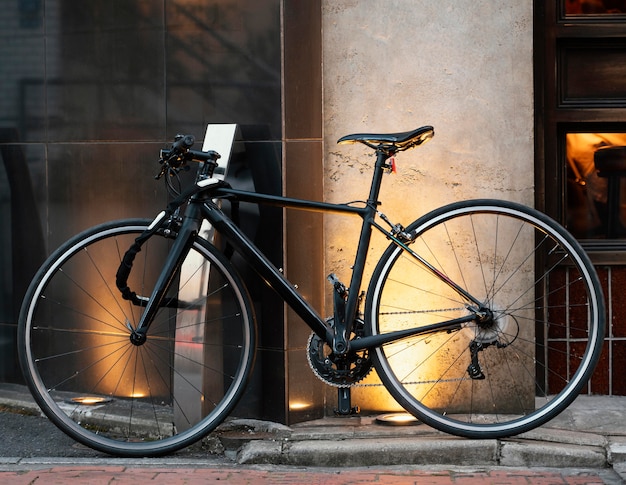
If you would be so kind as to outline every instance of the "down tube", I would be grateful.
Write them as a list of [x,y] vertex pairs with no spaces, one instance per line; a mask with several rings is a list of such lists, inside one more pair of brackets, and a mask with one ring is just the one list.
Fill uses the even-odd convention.
[[243,255],[245,259],[257,272],[305,322],[317,335],[328,343],[332,343],[333,334],[331,329],[305,299],[295,290],[293,286],[283,275],[247,237],[239,228],[218,209],[205,204],[203,212],[208,221]]

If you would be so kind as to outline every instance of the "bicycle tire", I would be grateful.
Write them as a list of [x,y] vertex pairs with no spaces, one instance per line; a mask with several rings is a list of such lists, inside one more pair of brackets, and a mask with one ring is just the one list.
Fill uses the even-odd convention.
[[[37,273],[26,294],[19,317],[18,336],[19,359],[25,379],[37,403],[49,419],[65,433],[84,445],[109,454],[128,457],[143,457],[165,455],[192,444],[217,427],[232,410],[243,393],[253,365],[256,343],[255,321],[251,304],[244,285],[226,258],[204,239],[197,237],[167,296],[179,298],[177,308],[160,307],[148,333],[145,345],[133,345],[130,340],[131,327],[137,324],[143,308],[123,299],[115,285],[115,276],[122,257],[137,236],[147,228],[151,220],[133,219],[102,224],[77,235],[54,252]],[[149,296],[172,240],[159,231],[145,242],[135,260],[128,285],[140,295]],[[101,402],[91,406],[81,403],[93,396]]]
[[[385,345],[372,352],[373,363],[385,387],[402,407],[423,422],[446,433],[473,438],[502,438],[530,430],[554,418],[573,401],[588,381],[601,354],[605,325],[605,313],[601,285],[592,263],[578,242],[562,227],[539,211],[512,202],[493,200],[475,200],[454,203],[428,213],[409,226],[406,231],[414,237],[408,247],[491,309],[494,319],[481,324],[470,322],[457,331],[423,334]],[[446,283],[418,263],[408,250],[392,243],[385,251],[374,271],[366,299],[366,330],[371,334],[378,334],[433,323],[469,315],[472,302],[464,299]]]

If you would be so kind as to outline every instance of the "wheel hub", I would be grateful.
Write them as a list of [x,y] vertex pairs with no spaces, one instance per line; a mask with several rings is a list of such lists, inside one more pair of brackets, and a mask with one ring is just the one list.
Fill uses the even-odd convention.
[[145,332],[138,332],[128,320],[126,322],[126,326],[130,332],[129,338],[131,343],[136,346],[140,346],[144,344],[147,340],[147,336]]
[[146,334],[133,331],[130,335],[130,340],[132,344],[136,346],[140,346],[144,344],[146,342],[147,338]]
[[495,344],[499,347],[505,347],[512,343],[517,337],[519,333],[519,325],[516,319],[512,315],[484,307],[475,312],[477,316],[473,341],[485,345]]

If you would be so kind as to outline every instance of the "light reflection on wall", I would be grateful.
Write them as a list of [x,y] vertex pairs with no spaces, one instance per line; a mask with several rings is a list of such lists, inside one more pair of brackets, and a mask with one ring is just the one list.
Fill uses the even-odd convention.
[[[440,332],[405,339],[385,346],[385,354],[396,375],[419,400],[429,407],[461,412],[467,411],[467,405],[489,412],[495,404],[501,411],[522,402],[532,408],[534,395],[534,325],[519,325],[519,322],[534,322],[534,258],[527,258],[534,248],[534,230],[528,226],[522,232],[517,222],[499,219],[496,239],[492,225],[493,218],[475,215],[471,218],[461,218],[449,221],[413,243],[412,249],[425,257],[454,281],[461,282],[468,292],[487,302],[487,289],[497,288],[497,295],[490,303],[495,310],[511,307],[517,308],[515,318],[504,315],[497,319],[498,333],[508,336],[517,336],[514,352],[498,350],[495,345],[480,353],[480,365],[489,371],[489,378],[484,381],[469,380],[467,369],[471,361],[470,344],[477,339],[491,343],[493,334],[482,333],[479,338],[473,323],[454,333]],[[461,317],[467,314],[463,300],[446,284],[433,276],[420,265],[411,263],[393,270],[381,295],[379,323],[381,332],[406,329]],[[353,397],[358,406],[374,411],[394,411],[400,408],[382,387],[354,388]],[[485,275],[497,275],[498,284],[493,286],[485,282]],[[512,353],[521,362],[513,368],[506,363]],[[498,387],[498,396],[486,391],[494,382]],[[375,384],[378,378],[370,376],[363,383]],[[500,247],[512,248],[509,252],[497,253]],[[453,254],[463,263],[454,263]],[[506,384],[514,380],[516,387]],[[481,385],[485,392],[477,392]],[[454,244],[454,253],[449,248]]]
[[[113,397],[141,397],[149,394],[168,400],[168,384],[154,376],[170,374],[167,372],[157,373],[149,379],[136,375],[137,369],[150,372],[142,362],[140,352],[147,350],[148,342],[146,348],[131,346],[126,322],[136,326],[140,316],[140,309],[129,302],[122,300],[119,291],[113,289],[120,256],[117,249],[109,243],[95,242],[87,251],[83,250],[64,268],[65,285],[54,286],[57,295],[48,295],[50,299],[68,303],[55,306],[50,313],[59,325],[66,329],[68,337],[64,339],[52,339],[47,343],[50,347],[44,354],[59,356],[45,368],[52,375],[66,376],[67,369],[79,369],[77,373],[63,385],[62,390],[84,392]],[[147,290],[156,277],[156,268],[147,268],[132,274],[129,283],[132,288]],[[154,361],[168,362],[167,352],[161,342],[149,349]],[[149,249],[153,257],[165,253],[168,242],[163,241],[160,248],[153,242]],[[168,315],[160,315],[153,325],[156,332],[168,325]],[[134,236],[118,237],[119,247],[130,247]],[[139,382],[150,382],[150,389],[139,387]],[[97,301],[85,295],[98,295]],[[167,332],[161,334],[167,336]]]
[[306,409],[310,407],[311,403],[299,401],[291,401],[289,404],[289,409],[292,410],[297,411]]

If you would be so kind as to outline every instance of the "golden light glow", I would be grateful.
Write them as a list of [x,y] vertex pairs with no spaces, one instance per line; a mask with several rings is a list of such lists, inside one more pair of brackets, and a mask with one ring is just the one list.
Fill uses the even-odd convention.
[[[126,323],[135,326],[140,319],[141,308],[122,302],[120,294],[110,290],[110,281],[114,281],[115,275],[101,274],[93,268],[96,260],[101,268],[118,268],[120,255],[116,246],[112,247],[105,241],[95,243],[78,255],[65,269],[66,273],[72,275],[72,284],[65,289],[67,302],[81,301],[80,311],[63,315],[67,329],[72,331],[79,342],[74,344],[90,351],[69,356],[64,364],[68,367],[76,366],[84,369],[80,374],[72,378],[74,392],[81,394],[84,390],[90,394],[84,397],[99,396],[108,396],[124,398],[145,398],[149,393],[157,399],[166,400],[169,391],[168,384],[153,378],[152,374],[138,379],[135,373],[135,362],[142,362],[141,352],[149,348],[129,346],[129,333]],[[152,267],[131,275],[129,283],[133,288],[142,288],[142,278],[146,278],[147,286],[158,277],[158,270]],[[118,247],[130,247],[134,235],[119,237]],[[166,254],[166,248],[151,244],[152,255]],[[167,357],[167,351],[162,350],[155,362],[163,362]],[[81,298],[84,293],[98,296],[98,300]],[[159,373],[153,367],[145,368],[144,372]],[[149,390],[143,380],[149,378],[152,386]],[[155,321],[155,327],[161,322]],[[67,303],[70,308],[74,303]]]
[[389,413],[381,415],[376,418],[376,422],[380,424],[390,425],[397,426],[402,426],[418,424],[419,422],[415,417],[408,413]]
[[595,153],[599,148],[609,146],[626,146],[626,133],[567,133],[566,138],[567,187],[568,192],[567,203],[567,228],[576,237],[586,239],[604,238],[606,236],[608,220],[605,214],[608,201],[608,176],[601,176],[595,164]]
[[93,405],[104,404],[108,403],[112,401],[112,399],[104,397],[96,396],[82,396],[76,397],[71,399],[72,402],[83,405]]
[[306,402],[302,402],[294,401],[296,402],[291,402],[289,405],[290,410],[297,411],[297,410],[301,410],[309,408],[311,404]]

